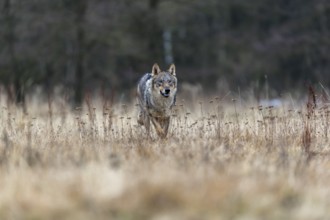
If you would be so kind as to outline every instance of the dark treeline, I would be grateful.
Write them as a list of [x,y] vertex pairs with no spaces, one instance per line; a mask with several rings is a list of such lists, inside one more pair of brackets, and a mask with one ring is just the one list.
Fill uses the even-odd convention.
[[42,89],[48,95],[53,93],[54,88],[60,88],[77,106],[83,101],[86,93],[100,90],[109,95],[119,95],[132,89],[143,72],[149,71],[153,63],[157,62],[164,68],[175,61],[180,82],[199,83],[204,86],[204,91],[217,91],[225,84],[228,89],[243,89],[252,88],[258,90],[266,84],[279,93],[288,89],[298,89],[303,87],[305,82],[320,83],[330,86],[330,1],[324,0],[152,0],[0,0],[0,79],[3,89],[7,93],[10,100],[24,104],[25,97],[37,87]]

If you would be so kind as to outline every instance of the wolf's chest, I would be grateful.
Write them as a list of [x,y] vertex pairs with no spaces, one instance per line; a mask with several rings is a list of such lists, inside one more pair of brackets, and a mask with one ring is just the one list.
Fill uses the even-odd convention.
[[172,97],[166,98],[158,97],[160,98],[155,98],[151,97],[150,101],[150,105],[148,110],[151,115],[158,117],[169,117],[171,114],[171,108],[173,104],[173,99]]
[[171,110],[170,108],[164,109],[153,108],[149,108],[148,111],[149,114],[154,117],[159,117],[163,118],[168,117],[171,115]]

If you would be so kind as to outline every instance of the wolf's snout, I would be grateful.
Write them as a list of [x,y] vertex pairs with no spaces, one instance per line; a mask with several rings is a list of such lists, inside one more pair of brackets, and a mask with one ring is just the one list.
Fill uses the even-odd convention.
[[167,98],[168,97],[170,96],[170,89],[169,88],[165,88],[162,92],[162,89],[160,92],[162,96]]

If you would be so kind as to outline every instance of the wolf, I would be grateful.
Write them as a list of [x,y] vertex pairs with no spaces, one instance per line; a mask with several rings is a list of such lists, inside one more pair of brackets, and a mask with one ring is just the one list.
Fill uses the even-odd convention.
[[155,129],[158,136],[164,139],[167,135],[170,122],[171,108],[175,105],[176,99],[177,89],[177,85],[178,81],[176,75],[175,65],[172,63],[167,71],[162,71],[157,63],[155,63],[152,68],[151,73],[147,73],[142,77],[138,83],[137,90],[137,96],[139,108],[138,120],[138,124],[144,125],[147,131],[148,137],[150,136],[150,120],[153,125]]

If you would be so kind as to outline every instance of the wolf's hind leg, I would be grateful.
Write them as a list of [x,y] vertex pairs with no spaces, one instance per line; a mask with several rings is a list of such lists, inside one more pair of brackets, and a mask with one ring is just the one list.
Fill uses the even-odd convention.
[[138,122],[139,125],[144,125],[144,121],[145,121],[144,117],[144,113],[141,111],[139,111],[138,118],[137,122]]
[[150,138],[150,120],[148,116],[145,116],[144,119],[143,123],[146,129],[148,138]]
[[150,137],[150,119],[143,110],[140,110],[139,112],[137,121],[139,125],[144,126],[146,130],[148,138]]

